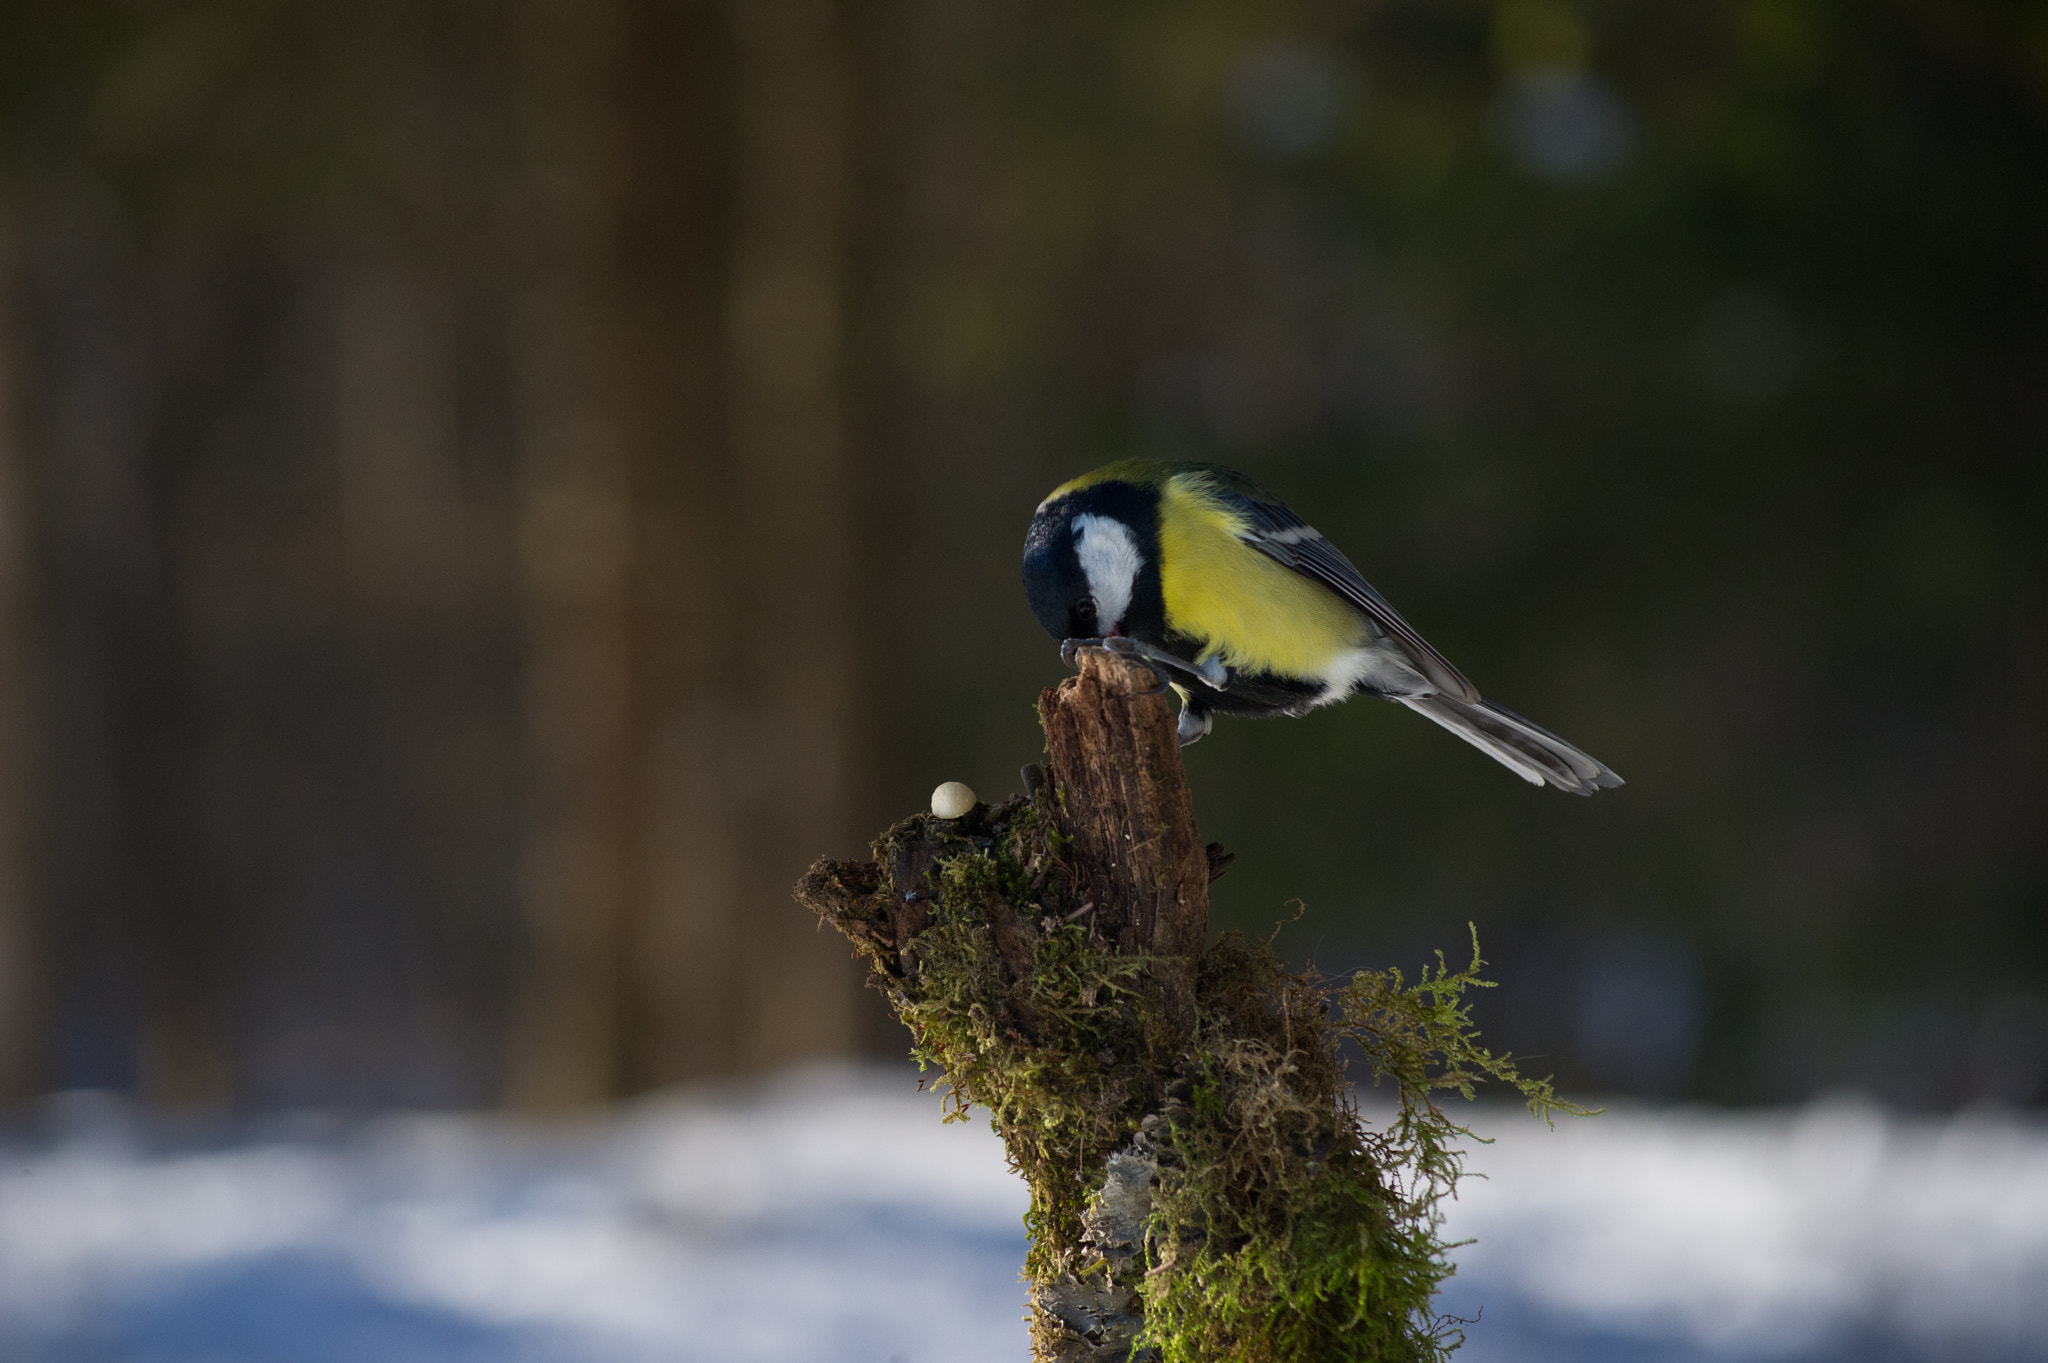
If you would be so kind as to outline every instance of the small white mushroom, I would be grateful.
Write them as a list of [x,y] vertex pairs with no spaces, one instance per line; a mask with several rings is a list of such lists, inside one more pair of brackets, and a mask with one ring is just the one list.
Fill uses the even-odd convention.
[[978,802],[975,793],[966,784],[956,781],[948,781],[938,786],[931,796],[931,810],[936,817],[949,820],[960,818],[970,812]]

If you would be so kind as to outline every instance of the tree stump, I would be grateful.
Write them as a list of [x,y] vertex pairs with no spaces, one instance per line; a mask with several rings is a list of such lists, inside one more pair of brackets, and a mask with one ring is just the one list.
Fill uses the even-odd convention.
[[1166,1061],[1191,1040],[1194,973],[1207,939],[1212,856],[1198,833],[1171,706],[1148,668],[1115,654],[1092,649],[1081,653],[1079,674],[1042,693],[1038,704],[1046,739],[1057,826],[1068,838],[1080,892],[1092,902],[1095,931],[1121,954],[1147,956],[1161,996],[1150,1039],[1157,1060]]
[[[1478,1049],[1460,998],[1479,966],[1405,983],[1398,971],[1361,972],[1340,988],[1283,970],[1269,949],[1228,933],[1205,951],[1210,883],[1230,858],[1198,837],[1170,705],[1147,668],[1099,650],[1082,654],[1079,675],[1040,695],[1049,770],[1026,769],[1030,794],[949,819],[914,814],[877,840],[872,861],[816,863],[796,888],[797,898],[853,941],[924,1063],[942,1069],[954,1117],[981,1105],[1029,1189],[1031,1336],[1038,1363],[1320,1363],[1324,1360],[1441,1360],[1456,1330],[1429,1308],[1436,1286],[1450,1271],[1434,1208],[1457,1178],[1459,1127],[1434,1106],[1433,1089],[1469,1090],[1482,1074],[1517,1082],[1536,1105],[1551,1103],[1547,1086],[1519,1081],[1507,1059]],[[1361,1124],[1344,1080],[1345,1052],[1363,1054],[1399,1098],[1399,1118],[1377,1133]]]
[[1090,649],[1080,654],[1080,674],[1042,693],[1039,704],[1062,831],[1071,839],[1083,890],[1096,897],[1097,929],[1122,952],[1195,958],[1206,946],[1210,860],[1198,833],[1179,748],[1173,710],[1149,669],[1118,655]]
[[[1156,1111],[1195,1042],[1195,976],[1208,931],[1209,883],[1229,858],[1199,838],[1169,700],[1148,668],[1106,651],[1086,650],[1077,675],[1043,691],[1038,704],[1047,740],[1047,769],[1030,797],[953,820],[914,815],[877,842],[872,863],[818,863],[797,888],[797,898],[843,931],[870,957],[883,990],[923,1044],[929,1035],[934,944],[924,941],[946,887],[934,882],[934,871],[951,859],[987,853],[1022,820],[1032,827],[1021,848],[1025,895],[991,896],[976,905],[986,960],[946,960],[947,971],[971,975],[991,999],[954,1001],[970,1011],[988,1003],[1006,1040],[1043,1051],[1046,1012],[1059,1006],[1032,976],[1055,936],[1096,957],[1097,980],[1080,986],[1072,1003],[1121,1013],[1096,1039],[1111,1043],[1082,1056],[1098,1074],[1073,1130],[1052,1141],[1101,1170],[1147,1112]],[[1034,1186],[1034,1341],[1040,1360],[1125,1359],[1142,1320],[1130,1285],[1107,1270],[1103,1247],[1089,1238],[1085,1205],[1102,1180],[1062,1188]],[[956,1097],[989,1105],[1020,1169],[1048,1155],[1004,1106],[1000,1078],[961,1067],[957,1046],[943,1063]]]

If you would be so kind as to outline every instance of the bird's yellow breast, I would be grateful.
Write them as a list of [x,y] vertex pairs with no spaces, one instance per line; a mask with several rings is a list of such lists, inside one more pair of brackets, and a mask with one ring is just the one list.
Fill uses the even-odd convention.
[[1200,477],[1182,474],[1167,480],[1161,489],[1160,570],[1168,627],[1205,643],[1205,656],[1214,655],[1230,668],[1309,678],[1322,676],[1343,656],[1370,640],[1363,617],[1334,592],[1264,555],[1241,540],[1242,521],[1232,508],[1209,493]]

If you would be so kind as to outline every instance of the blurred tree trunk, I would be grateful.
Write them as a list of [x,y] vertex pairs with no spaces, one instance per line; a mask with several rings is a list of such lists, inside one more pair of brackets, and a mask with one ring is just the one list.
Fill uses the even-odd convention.
[[853,837],[848,797],[853,692],[850,485],[842,386],[845,203],[848,193],[848,60],[838,7],[829,0],[727,0],[735,44],[734,250],[728,299],[732,373],[735,538],[742,620],[730,679],[746,698],[728,767],[748,784],[727,806],[740,818],[747,879],[738,902],[748,991],[738,1064],[752,1069],[850,1043],[857,975],[841,949],[790,911],[784,867],[808,864],[810,847],[846,845]]
[[840,949],[789,912],[782,874],[813,846],[851,840],[845,753],[852,739],[849,560],[841,361],[846,127],[844,60],[834,7],[809,0],[742,0],[724,5],[643,5],[634,10],[620,90],[628,133],[619,234],[621,296],[646,450],[637,527],[643,536],[640,663],[650,706],[640,845],[644,861],[627,937],[625,1083],[632,1088],[760,1068],[851,1046],[859,977]]
[[539,4],[530,13],[536,279],[520,327],[521,376],[528,404],[520,464],[527,732],[532,800],[524,882],[531,947],[512,1056],[512,1101],[545,1108],[847,1048],[858,979],[842,952],[787,910],[786,869],[849,837],[844,756],[851,722],[844,444],[840,387],[844,84],[834,10],[807,0],[752,0],[728,6],[625,3],[609,8]]
[[[25,311],[34,339],[34,441],[39,685],[43,758],[35,772],[41,973],[66,996],[55,1000],[60,1083],[131,1087],[149,1100],[176,1106],[217,1105],[236,1093],[241,1078],[232,1035],[245,881],[232,881],[235,848],[217,820],[224,767],[206,762],[207,751],[251,753],[261,746],[224,743],[209,719],[250,717],[249,699],[277,692],[276,677],[261,677],[252,635],[283,617],[274,607],[305,587],[304,559],[264,516],[261,496],[225,504],[206,476],[219,473],[263,426],[276,372],[247,364],[252,352],[276,351],[292,291],[271,286],[256,307],[234,286],[262,273],[260,265],[210,278],[204,268],[154,268],[86,204],[41,203]],[[164,296],[213,302],[178,314],[152,306]],[[225,441],[220,416],[239,397],[242,425]]]
[[734,1070],[745,1028],[742,901],[750,886],[731,805],[741,773],[731,665],[742,620],[735,543],[743,531],[729,452],[730,361],[725,328],[733,166],[731,45],[719,6],[704,3],[632,5],[615,89],[622,161],[614,251],[617,297],[642,459],[634,528],[641,551],[636,582],[638,664],[645,688],[637,827],[642,858],[623,964],[626,1013],[622,1081],[630,1089]]
[[620,7],[538,0],[524,11],[525,106],[521,111],[530,278],[516,305],[514,351],[522,407],[516,467],[527,817],[520,881],[527,923],[526,968],[516,1012],[509,1095],[515,1105],[550,1108],[604,1100],[618,1090],[623,939],[631,895],[634,689],[630,582],[636,559],[630,373],[610,275],[612,239],[623,186],[610,106],[619,56]]
[[[848,94],[840,10],[821,0],[525,0],[491,12],[440,4],[313,12],[346,23],[308,30],[239,10],[176,88],[130,88],[127,67],[65,53],[81,86],[137,114],[111,142],[55,119],[23,164],[61,169],[29,186],[18,271],[0,265],[0,939],[0,1094],[50,1078],[178,1102],[346,1103],[505,1101],[551,1109],[850,1047],[858,974],[788,903],[785,885],[820,846],[852,851],[846,754],[853,730],[848,448],[841,391]],[[124,51],[187,50],[196,19],[171,10],[123,20]],[[36,672],[43,764],[26,799],[25,667]],[[33,845],[41,938],[26,937],[24,848]],[[47,978],[47,1035],[25,1023]],[[33,616],[42,651],[16,644]]]
[[0,209],[0,1105],[27,1097],[45,1077],[44,977],[48,964],[40,952],[41,936],[33,917],[29,794],[34,759],[30,660],[34,655],[33,633],[27,608],[30,524],[25,442],[18,403],[22,386],[21,301],[18,289],[19,245],[13,216]]

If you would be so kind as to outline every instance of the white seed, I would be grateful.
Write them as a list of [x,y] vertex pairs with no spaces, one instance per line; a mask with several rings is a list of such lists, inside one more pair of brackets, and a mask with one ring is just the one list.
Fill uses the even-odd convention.
[[956,781],[948,781],[938,786],[931,796],[931,810],[936,817],[949,820],[959,818],[970,812],[978,802],[975,793],[966,784]]

